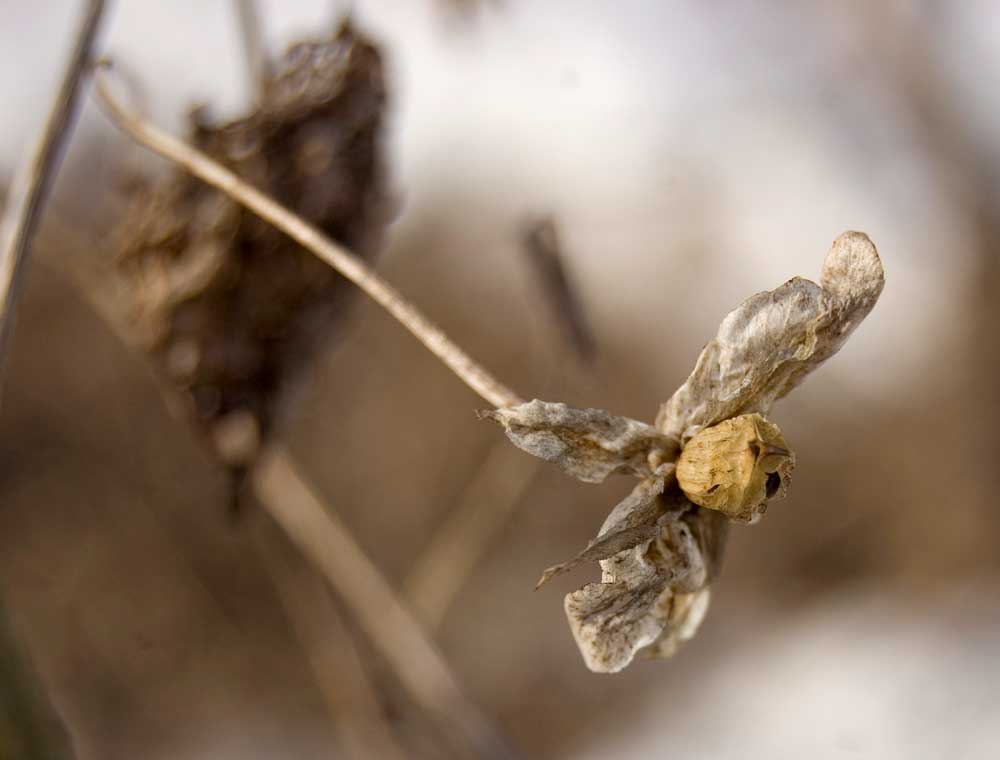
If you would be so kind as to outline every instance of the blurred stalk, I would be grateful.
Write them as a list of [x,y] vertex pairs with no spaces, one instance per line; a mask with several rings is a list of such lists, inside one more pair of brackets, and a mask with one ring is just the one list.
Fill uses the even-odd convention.
[[0,224],[0,385],[3,379],[7,347],[13,327],[14,315],[26,257],[57,167],[62,150],[75,120],[81,82],[90,65],[93,45],[105,6],[104,0],[90,0],[75,39],[71,55],[64,69],[59,87],[40,136],[32,149],[21,162],[15,175]]
[[[0,387],[5,374],[7,356],[25,261],[64,146],[74,122],[81,83],[90,63],[93,46],[105,6],[104,0],[90,0],[76,34],[72,52],[64,68],[60,84],[41,133],[32,149],[19,164],[0,222]],[[0,758],[24,760],[62,760],[74,757],[69,736],[51,705],[24,651],[11,632],[4,611],[0,606]]]
[[15,639],[4,614],[0,608],[0,760],[69,760],[74,757],[69,736],[47,698],[25,652]]

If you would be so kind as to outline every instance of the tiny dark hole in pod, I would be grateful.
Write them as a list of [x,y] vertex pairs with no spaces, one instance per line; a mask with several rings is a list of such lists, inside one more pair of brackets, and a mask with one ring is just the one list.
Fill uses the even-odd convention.
[[766,485],[766,494],[767,498],[773,497],[779,489],[781,484],[781,476],[777,473],[770,473],[767,478]]

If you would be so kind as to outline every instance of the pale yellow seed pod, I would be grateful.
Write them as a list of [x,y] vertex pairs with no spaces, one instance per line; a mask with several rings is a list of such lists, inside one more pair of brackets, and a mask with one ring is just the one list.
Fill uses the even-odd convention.
[[699,432],[685,446],[677,463],[676,476],[681,489],[694,504],[723,512],[733,519],[749,523],[755,522],[764,512],[769,498],[784,496],[795,460],[778,427],[758,414],[748,414],[729,419]]

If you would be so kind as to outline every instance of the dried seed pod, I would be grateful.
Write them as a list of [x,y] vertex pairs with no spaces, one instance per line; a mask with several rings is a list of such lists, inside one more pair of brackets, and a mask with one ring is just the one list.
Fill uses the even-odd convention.
[[677,464],[677,480],[688,499],[700,506],[720,511],[734,519],[750,523],[755,522],[764,512],[769,498],[784,495],[794,462],[794,457],[777,426],[756,413],[735,417],[703,430],[691,439],[683,450]]

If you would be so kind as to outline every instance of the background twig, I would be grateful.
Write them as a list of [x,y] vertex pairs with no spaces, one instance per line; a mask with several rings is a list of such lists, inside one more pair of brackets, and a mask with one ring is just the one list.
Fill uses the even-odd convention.
[[41,134],[32,150],[20,164],[15,175],[0,224],[0,385],[3,378],[3,361],[12,329],[19,285],[27,249],[30,244],[64,144],[75,116],[80,84],[92,56],[92,48],[105,6],[104,0],[90,0],[76,36],[72,52],[63,72],[60,85]]
[[347,757],[362,760],[370,758],[401,760],[408,756],[396,742],[373,683],[351,632],[334,605],[326,581],[304,560],[299,558],[268,521],[256,527],[254,536],[259,555],[271,578],[290,624],[307,658],[316,683],[328,707],[338,738]]
[[271,70],[269,60],[266,54],[261,27],[258,7],[255,0],[234,0],[235,8],[244,56],[250,79],[254,99],[259,102],[270,81]]
[[[58,90],[41,134],[35,145],[18,167],[0,222],[0,392],[5,374],[6,361],[26,254],[31,243],[57,166],[62,147],[70,131],[76,111],[79,87],[89,61],[105,4],[102,0],[90,0],[76,35],[73,49],[64,69]],[[9,631],[3,611],[0,607],[0,756],[44,760],[70,758],[74,755],[69,736],[49,702],[27,658]]]
[[[505,440],[500,440],[490,448],[463,492],[457,505],[437,528],[411,569],[405,583],[406,598],[425,625],[435,630],[440,626],[453,602],[483,557],[509,522],[543,469],[541,460],[524,457]],[[583,303],[572,284],[558,239],[555,221],[549,215],[527,225],[522,241],[527,260],[554,329],[546,331],[547,355],[552,356],[555,395],[560,397],[571,376],[574,384],[588,384],[592,376],[572,371],[582,366],[590,368],[597,357],[597,344],[589,328]]]
[[449,665],[415,618],[333,512],[327,508],[300,474],[284,448],[276,447],[263,454],[253,477],[254,493],[264,507],[298,547],[322,573],[354,615],[378,651],[393,667],[403,686],[420,706],[433,716],[459,750],[490,758],[512,757],[512,752],[489,721],[462,691]]

